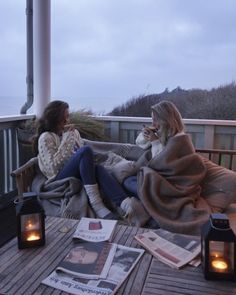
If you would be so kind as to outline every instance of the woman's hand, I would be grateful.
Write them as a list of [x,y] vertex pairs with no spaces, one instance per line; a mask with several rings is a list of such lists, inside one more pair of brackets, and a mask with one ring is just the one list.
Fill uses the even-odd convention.
[[74,131],[75,129],[75,125],[73,124],[66,124],[68,125],[64,125],[64,132],[70,131]]
[[143,135],[146,140],[151,142],[155,140],[159,139],[159,138],[156,133],[156,131],[155,133],[156,129],[144,126],[144,128],[142,130]]

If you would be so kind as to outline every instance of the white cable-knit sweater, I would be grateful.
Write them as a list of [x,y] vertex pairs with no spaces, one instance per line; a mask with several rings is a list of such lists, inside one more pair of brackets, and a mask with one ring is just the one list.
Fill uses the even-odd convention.
[[52,132],[45,132],[40,135],[38,142],[38,159],[39,167],[42,173],[49,179],[54,178],[62,168],[69,158],[72,156],[75,146],[81,147],[84,143],[77,129],[65,132],[60,137],[56,134]]

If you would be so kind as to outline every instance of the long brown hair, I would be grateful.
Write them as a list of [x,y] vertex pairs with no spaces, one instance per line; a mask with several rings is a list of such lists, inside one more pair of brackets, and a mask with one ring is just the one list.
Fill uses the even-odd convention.
[[152,112],[154,117],[157,121],[159,125],[160,140],[165,146],[169,138],[183,131],[184,131],[184,125],[183,123],[181,114],[173,103],[168,101],[162,101],[157,104],[151,107]]
[[66,102],[58,100],[54,100],[47,105],[42,115],[38,120],[36,126],[36,135],[34,136],[33,143],[33,148],[36,154],[38,153],[38,140],[41,134],[46,131],[51,132],[58,133],[58,127],[64,118],[64,114],[65,110],[69,108],[69,106]]

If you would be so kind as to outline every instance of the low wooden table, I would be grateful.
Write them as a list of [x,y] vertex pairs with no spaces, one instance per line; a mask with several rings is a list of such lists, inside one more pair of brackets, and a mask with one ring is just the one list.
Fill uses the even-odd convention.
[[[18,250],[16,238],[4,245],[0,250],[0,294],[12,294],[23,295],[40,294],[46,295],[49,294],[67,294],[67,293],[45,286],[40,282],[52,272],[73,246],[72,236],[79,220],[73,220],[49,217],[46,221],[46,245],[43,247],[31,249]],[[149,253],[145,252],[140,261],[128,278],[116,294],[138,295],[139,294],[154,295],[165,294],[169,295],[176,294],[189,294],[193,295],[210,294],[223,295],[236,294],[236,282],[227,282],[207,281],[204,279],[201,267],[196,268],[187,266],[180,270],[175,270],[153,258]],[[117,225],[113,238],[113,242],[128,246],[139,247],[134,237],[138,233],[142,233],[148,229],[132,227],[121,225]],[[60,232],[66,227],[72,228],[67,232]]]

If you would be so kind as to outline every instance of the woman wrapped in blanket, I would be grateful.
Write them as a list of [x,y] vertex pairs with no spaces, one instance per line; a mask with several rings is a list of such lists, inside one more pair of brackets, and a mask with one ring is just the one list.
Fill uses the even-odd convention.
[[152,126],[143,128],[141,134],[136,142],[139,145],[141,136],[143,139],[140,146],[150,147],[137,162],[139,169],[137,175],[126,178],[123,183],[124,187],[131,192],[133,196],[140,199],[146,210],[159,224],[162,227],[172,231],[189,233],[194,234],[200,232],[200,225],[204,223],[208,218],[210,212],[205,200],[201,198],[201,183],[206,173],[206,168],[201,157],[196,153],[190,137],[184,131],[184,126],[181,115],[173,103],[166,101],[162,101],[151,108],[152,114]]
[[[142,131],[139,135],[136,140],[136,144],[145,149],[151,148],[151,155],[148,159],[152,159],[159,155],[166,146],[170,138],[175,136],[184,135],[186,136],[184,132],[184,126],[181,115],[177,109],[174,104],[168,101],[163,101],[151,107],[152,122],[152,126],[148,126],[143,125]],[[123,184],[126,189],[131,192],[134,196],[138,198],[137,185],[137,176],[131,176],[126,178]],[[143,161],[143,159],[138,162],[139,166],[146,165],[148,161]]]
[[[108,199],[115,200],[115,205],[120,206],[123,200],[129,199],[127,194],[123,188],[111,174],[107,172],[103,166],[94,164],[94,153],[90,147],[85,145],[77,129],[71,123],[69,126],[69,105],[65,102],[56,100],[49,103],[46,107],[41,118],[38,121],[37,134],[34,143],[34,148],[38,155],[38,161],[41,172],[45,175],[48,180],[59,180],[68,177],[77,177],[82,183],[88,196],[89,202],[97,217],[102,218],[113,219],[117,218],[104,204],[100,191],[102,191],[102,195]],[[136,209],[140,205],[142,210],[144,210],[140,202],[136,201],[134,205]],[[129,212],[123,212],[126,216],[131,210],[129,207]]]

